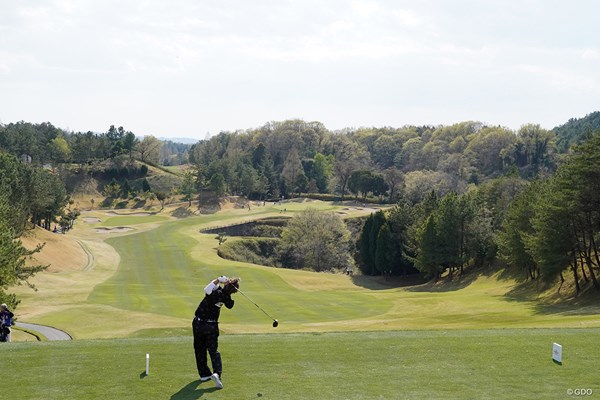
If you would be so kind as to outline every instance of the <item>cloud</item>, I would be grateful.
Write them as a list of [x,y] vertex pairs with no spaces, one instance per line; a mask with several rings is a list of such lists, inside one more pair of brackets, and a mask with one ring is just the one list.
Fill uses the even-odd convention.
[[581,58],[585,60],[599,60],[600,58],[600,52],[594,49],[586,49],[581,52]]
[[[148,115],[165,115],[165,126],[177,120],[183,131],[199,124],[201,133],[232,127],[244,128],[262,121],[300,115],[308,119],[321,118],[336,121],[336,125],[392,123],[410,117],[410,112],[401,114],[399,110],[419,110],[424,123],[435,123],[435,115],[454,115],[458,118],[479,119],[482,112],[489,121],[504,123],[501,114],[514,116],[515,102],[519,102],[519,113],[542,110],[555,116],[566,109],[598,107],[600,46],[593,29],[599,6],[594,2],[553,2],[553,8],[538,0],[455,0],[309,0],[205,1],[185,0],[129,2],[118,0],[30,0],[5,3],[0,14],[0,82],[3,88],[0,104],[5,119],[34,115],[66,112],[62,124],[89,129],[82,117],[93,115],[87,110],[103,109],[102,115],[93,114],[95,121],[105,118],[135,128],[132,121],[142,118],[139,126],[160,125],[160,121],[148,121]],[[35,99],[42,105],[38,111],[29,99]]]

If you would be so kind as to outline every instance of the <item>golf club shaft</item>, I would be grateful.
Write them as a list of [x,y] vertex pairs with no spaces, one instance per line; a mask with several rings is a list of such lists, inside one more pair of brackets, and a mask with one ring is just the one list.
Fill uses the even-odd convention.
[[274,321],[277,321],[272,317],[263,309],[256,303],[242,292],[241,290],[237,289],[237,293],[238,292],[241,294],[258,308],[266,315],[271,319]]

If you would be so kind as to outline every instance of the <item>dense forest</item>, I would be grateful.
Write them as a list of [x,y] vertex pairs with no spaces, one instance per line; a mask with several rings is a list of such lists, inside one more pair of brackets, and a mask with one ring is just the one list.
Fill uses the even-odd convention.
[[33,223],[49,229],[52,222],[67,230],[77,216],[69,197],[69,176],[75,174],[105,177],[100,190],[107,198],[128,197],[151,193],[165,199],[165,189],[158,190],[146,181],[147,165],[161,167],[190,163],[190,167],[172,185],[169,193],[202,203],[228,194],[255,200],[276,200],[302,196],[326,200],[389,204],[390,208],[365,218],[348,250],[354,263],[367,275],[406,275],[417,271],[431,278],[460,273],[467,267],[502,263],[522,271],[524,278],[562,283],[566,272],[572,274],[578,292],[590,286],[598,289],[600,214],[600,161],[600,111],[549,130],[531,123],[516,130],[469,121],[447,126],[415,126],[349,129],[331,132],[322,123],[293,120],[266,123],[263,127],[233,132],[224,132],[190,146],[146,136],[141,138],[121,127],[110,126],[107,132],[67,132],[48,123],[36,124],[21,122],[0,125],[0,212],[3,236],[0,245],[0,298],[6,299],[5,288],[24,279],[44,267],[25,267],[22,261],[29,250],[21,248],[18,239]]

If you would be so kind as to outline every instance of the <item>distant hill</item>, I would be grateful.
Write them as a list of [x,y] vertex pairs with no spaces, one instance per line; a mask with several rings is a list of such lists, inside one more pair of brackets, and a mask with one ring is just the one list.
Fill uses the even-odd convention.
[[159,137],[159,140],[164,141],[170,141],[176,143],[189,144],[193,144],[197,143],[200,139],[188,138],[171,138]]
[[571,145],[580,143],[590,136],[593,133],[600,130],[600,110],[589,114],[582,118],[577,119],[573,118],[561,126],[556,127],[552,130],[558,137],[557,142],[558,150],[561,152],[566,152]]

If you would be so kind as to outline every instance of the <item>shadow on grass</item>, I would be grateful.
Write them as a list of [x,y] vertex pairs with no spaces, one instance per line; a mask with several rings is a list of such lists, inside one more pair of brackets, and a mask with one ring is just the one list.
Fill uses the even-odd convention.
[[573,288],[562,288],[560,291],[555,285],[533,281],[526,281],[516,285],[513,289],[507,292],[504,296],[507,301],[516,302],[531,302],[535,314],[550,315],[576,316],[595,315],[600,314],[600,293],[590,284],[584,288],[579,294],[576,294]]
[[398,276],[390,277],[357,275],[351,277],[353,283],[358,286],[371,290],[384,290],[402,287],[412,287],[418,285],[423,285],[426,281],[421,274],[416,274],[412,275],[409,275],[405,277],[396,277]]
[[195,215],[193,211],[190,207],[185,206],[181,206],[174,210],[171,214],[173,216],[180,219],[185,218],[187,218]]
[[220,390],[215,387],[204,387],[206,388],[199,387],[201,382],[199,379],[191,382],[182,388],[176,393],[171,396],[170,400],[196,400],[202,397],[206,393],[211,393]]
[[[483,276],[490,277],[499,271],[490,267],[467,267],[462,274],[458,271],[455,271],[452,276],[448,275],[447,273],[437,280],[424,281],[420,284],[414,286],[407,289],[408,291],[417,292],[449,292],[461,290],[469,286],[476,281],[479,277]],[[507,276],[499,279],[503,280],[510,278]]]

